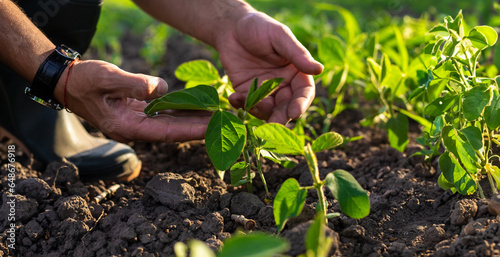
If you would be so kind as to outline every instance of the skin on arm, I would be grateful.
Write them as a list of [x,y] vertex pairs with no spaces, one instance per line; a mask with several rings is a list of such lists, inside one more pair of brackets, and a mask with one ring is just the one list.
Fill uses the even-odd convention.
[[[172,142],[177,141],[185,141],[203,138],[209,118],[205,113],[190,113],[186,115],[178,116],[173,113],[159,115],[155,117],[149,117],[142,113],[147,104],[144,100],[157,98],[165,94],[168,87],[165,81],[159,78],[146,75],[128,73],[111,64],[101,61],[89,60],[74,63],[67,85],[66,102],[64,98],[64,86],[68,71],[67,67],[62,74],[54,90],[54,97],[61,103],[67,102],[67,107],[114,139],[122,142],[135,140]],[[54,51],[55,46],[28,18],[11,0],[0,0],[0,61],[12,69],[28,81],[32,82],[39,67],[48,55]]]
[[299,118],[305,111],[311,103],[314,97],[315,90],[312,76],[322,72],[323,66],[314,60],[309,53],[298,41],[287,27],[264,14],[257,11],[245,2],[241,0],[187,0],[183,1],[169,0],[135,0],[136,4],[155,18],[168,24],[212,46],[219,52],[221,61],[236,91],[230,98],[231,104],[237,108],[242,107],[251,82],[255,76],[261,81],[282,76],[285,80],[275,94],[265,99],[249,112],[261,119],[266,119],[270,122],[285,123],[292,119]]

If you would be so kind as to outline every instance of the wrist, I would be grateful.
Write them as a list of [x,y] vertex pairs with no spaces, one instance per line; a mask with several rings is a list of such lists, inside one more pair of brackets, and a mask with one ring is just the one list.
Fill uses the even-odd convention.
[[[209,39],[205,42],[218,50],[217,47],[219,41],[224,40],[226,33],[233,33],[235,29],[238,22],[242,19],[248,16],[259,12],[244,1],[226,1],[219,5],[223,6],[216,12],[214,16],[216,20],[215,26],[209,26],[212,28],[208,30],[209,34]],[[213,27],[218,27],[214,34]]]

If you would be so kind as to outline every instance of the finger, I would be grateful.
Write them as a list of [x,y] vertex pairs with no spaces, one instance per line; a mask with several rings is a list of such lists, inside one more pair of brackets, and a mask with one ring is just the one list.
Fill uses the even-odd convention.
[[203,139],[204,137],[209,120],[209,117],[173,117],[169,115],[160,115],[153,117],[143,117],[137,116],[133,119],[128,119],[128,122],[124,122],[124,131],[119,133],[129,140],[136,140],[158,142],[179,142]]
[[122,98],[133,98],[139,100],[151,100],[162,96],[167,93],[168,87],[166,81],[158,77],[151,76],[142,74],[136,74],[127,72],[120,69],[117,69],[115,72],[114,81],[110,81],[110,85],[109,89],[113,91],[111,94],[113,97]]
[[292,97],[292,91],[290,87],[291,86],[287,86],[282,88],[276,93],[275,100],[276,106],[273,110],[272,114],[269,119],[268,121],[274,123],[286,124],[290,119],[288,115],[288,109],[290,101]]
[[246,99],[244,95],[238,92],[235,92],[230,95],[228,100],[233,107],[237,109],[242,108],[243,108],[245,103],[245,99]]
[[249,112],[257,118],[261,119],[262,120],[268,120],[270,117],[275,107],[275,103],[274,96],[268,96],[262,100],[255,106],[249,111]]
[[288,117],[291,119],[298,119],[307,109],[311,104],[315,96],[315,87],[313,78],[309,75],[298,73],[292,81],[292,87],[291,87],[293,94],[291,97],[291,100],[288,107]]
[[307,74],[313,75],[317,75],[321,73],[324,68],[322,64],[313,59],[311,55],[307,49],[298,41],[289,28],[281,24],[275,27],[274,32],[271,37],[271,42],[276,52],[287,59],[300,71]]

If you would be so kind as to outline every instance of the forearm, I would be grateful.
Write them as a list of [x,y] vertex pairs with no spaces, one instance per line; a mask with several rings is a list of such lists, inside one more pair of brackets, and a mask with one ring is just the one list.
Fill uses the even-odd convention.
[[0,0],[0,62],[2,62],[28,81],[32,81],[39,67],[46,57],[52,52],[55,47],[53,43],[40,31],[12,1],[8,0]]
[[166,23],[182,32],[192,36],[214,47],[216,46],[216,41],[220,33],[224,33],[234,26],[237,20],[250,12],[256,12],[253,8],[245,2],[241,0],[148,0],[134,0],[137,5],[152,16],[158,20]]

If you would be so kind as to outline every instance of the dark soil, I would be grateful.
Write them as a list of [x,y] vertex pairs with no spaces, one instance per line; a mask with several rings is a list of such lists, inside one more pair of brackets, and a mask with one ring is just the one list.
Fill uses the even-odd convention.
[[[3,138],[0,142],[0,194],[0,232],[0,256],[172,256],[174,243],[195,238],[205,242],[214,250],[218,249],[229,236],[241,226],[231,219],[231,214],[240,214],[257,222],[256,230],[276,233],[271,203],[266,205],[264,188],[257,175],[254,185],[255,194],[248,194],[245,187],[230,187],[228,173],[222,181],[211,166],[203,141],[173,144],[157,143],[136,143],[132,145],[143,162],[143,170],[139,178],[129,183],[122,183],[115,193],[97,203],[92,200],[111,185],[104,182],[82,182],[74,165],[63,160],[44,167],[18,150],[16,168],[16,205],[15,250],[9,250],[8,232],[10,223],[7,219],[9,211],[7,156],[7,146],[13,142]],[[360,221],[344,216],[329,220],[328,235],[335,239],[330,254],[334,256],[500,256],[500,218],[489,213],[487,201],[474,196],[462,196],[440,189],[436,183],[439,173],[436,163],[426,164],[421,157],[408,157],[421,148],[411,143],[405,152],[401,153],[389,147],[384,132],[375,128],[364,128],[359,125],[361,114],[354,110],[347,110],[336,118],[333,129],[344,136],[364,136],[361,140],[349,143],[343,148],[318,154],[322,177],[338,168],[350,171],[370,194],[371,214]],[[304,252],[304,234],[315,213],[314,208],[317,199],[316,192],[308,192],[307,202],[301,215],[289,221],[281,235],[291,242],[288,254],[294,256]],[[275,196],[281,184],[289,177],[296,178],[302,186],[312,185],[312,180],[304,160],[296,157],[297,166],[290,171],[268,162],[263,167],[271,194]],[[328,190],[329,212],[341,211]],[[418,135],[412,132],[413,139]]]

